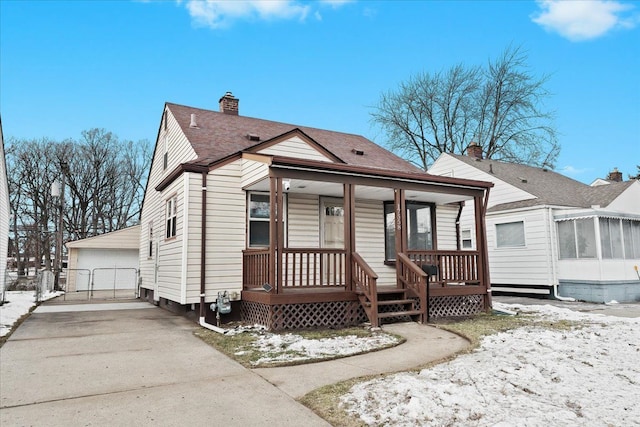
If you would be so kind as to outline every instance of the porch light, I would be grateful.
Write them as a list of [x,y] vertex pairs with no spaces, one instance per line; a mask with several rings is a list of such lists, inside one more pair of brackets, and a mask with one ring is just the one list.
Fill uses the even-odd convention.
[[283,180],[283,190],[286,192],[290,190],[291,185],[291,181],[287,179],[288,180]]

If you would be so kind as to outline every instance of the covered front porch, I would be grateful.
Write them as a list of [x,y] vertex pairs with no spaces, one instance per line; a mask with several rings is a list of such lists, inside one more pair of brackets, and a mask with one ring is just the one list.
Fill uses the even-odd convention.
[[[248,196],[248,247],[243,253],[242,315],[245,320],[265,325],[271,329],[288,329],[353,325],[367,321],[376,327],[385,320],[399,318],[425,322],[434,318],[471,315],[489,309],[491,305],[484,217],[490,183],[411,173],[393,172],[313,161],[274,157],[270,160],[268,176],[245,187],[247,193],[257,192],[264,195],[262,207],[265,224],[260,225],[269,234],[262,247],[252,247],[251,222],[253,199]],[[472,203],[475,209],[477,247],[462,251],[460,244],[459,216],[464,203]]]

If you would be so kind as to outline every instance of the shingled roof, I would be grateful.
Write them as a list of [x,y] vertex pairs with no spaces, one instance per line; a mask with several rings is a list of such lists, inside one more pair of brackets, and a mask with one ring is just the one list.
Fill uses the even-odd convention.
[[536,198],[502,204],[491,207],[488,211],[496,211],[542,205],[552,205],[583,208],[587,208],[596,205],[606,207],[626,189],[631,185],[634,181],[618,182],[612,182],[608,184],[593,187],[572,179],[546,168],[540,168],[519,164],[503,162],[490,159],[479,159],[465,155],[450,154],[451,156],[530,194]]
[[[170,103],[166,103],[167,107],[176,119],[185,135],[190,142],[198,157],[190,163],[206,166],[210,165],[291,131],[298,129],[345,164],[356,166],[410,172],[424,172],[406,161],[379,146],[362,136],[301,126],[224,113]],[[191,113],[196,115],[197,128],[190,127]],[[248,138],[249,133],[259,137],[259,141]]]

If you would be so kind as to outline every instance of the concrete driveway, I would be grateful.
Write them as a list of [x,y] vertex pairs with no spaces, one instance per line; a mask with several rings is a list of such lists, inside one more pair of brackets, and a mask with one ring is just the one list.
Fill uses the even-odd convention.
[[192,335],[197,326],[186,319],[145,303],[135,302],[122,302],[116,304],[42,305],[18,328],[0,350],[0,426],[178,426],[183,425],[272,426],[328,426],[325,421],[259,376],[226,357]]

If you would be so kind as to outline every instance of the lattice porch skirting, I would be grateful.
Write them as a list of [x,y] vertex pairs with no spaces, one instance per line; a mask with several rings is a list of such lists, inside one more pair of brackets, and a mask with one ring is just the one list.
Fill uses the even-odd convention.
[[[242,301],[241,308],[241,314],[243,322],[262,325],[271,330],[287,330],[354,326],[368,321],[365,312],[358,301],[344,301],[309,303],[285,304],[277,304],[271,305],[249,301]],[[484,311],[484,295],[467,295],[463,296],[430,297],[430,313],[431,319],[471,316]],[[390,305],[383,308],[384,312],[393,309]]]

